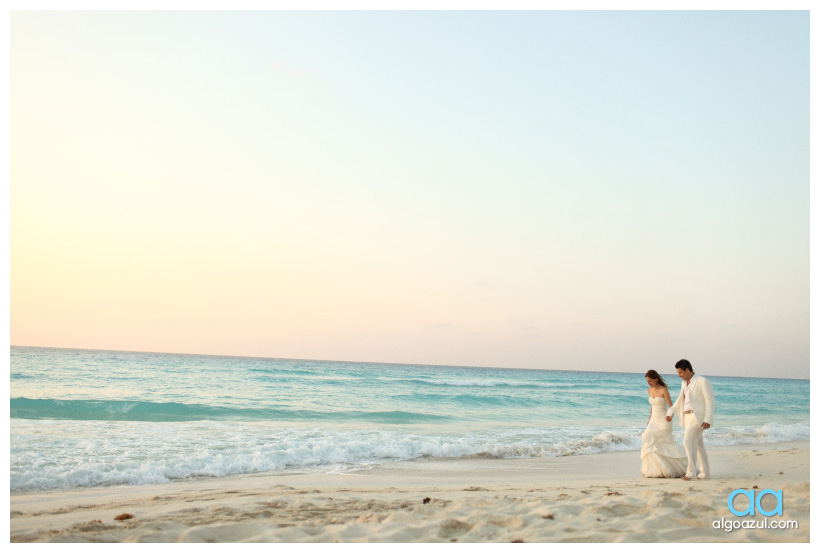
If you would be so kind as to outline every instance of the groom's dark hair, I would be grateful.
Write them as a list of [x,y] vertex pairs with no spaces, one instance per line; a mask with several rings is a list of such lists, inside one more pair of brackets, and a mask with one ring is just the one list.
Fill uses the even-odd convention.
[[678,369],[688,370],[692,372],[694,375],[694,371],[691,364],[688,360],[684,359],[682,359],[675,364],[675,368]]

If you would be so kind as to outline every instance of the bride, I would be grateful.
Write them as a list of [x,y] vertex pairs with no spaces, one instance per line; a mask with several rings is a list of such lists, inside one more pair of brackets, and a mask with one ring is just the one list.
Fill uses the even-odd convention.
[[674,441],[672,433],[672,423],[666,420],[667,407],[671,407],[672,403],[669,391],[661,376],[655,370],[649,370],[645,375],[649,390],[650,416],[647,427],[642,436],[641,461],[641,473],[644,477],[653,478],[678,478],[685,475],[687,460],[685,450]]

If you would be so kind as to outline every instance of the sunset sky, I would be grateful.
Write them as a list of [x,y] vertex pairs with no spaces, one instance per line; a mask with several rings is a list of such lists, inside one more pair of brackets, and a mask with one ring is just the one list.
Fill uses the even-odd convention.
[[809,378],[809,12],[501,12],[497,11],[407,12],[12,12],[11,17],[10,342],[17,345],[339,360],[576,370],[673,372],[674,362],[685,356],[705,375]]

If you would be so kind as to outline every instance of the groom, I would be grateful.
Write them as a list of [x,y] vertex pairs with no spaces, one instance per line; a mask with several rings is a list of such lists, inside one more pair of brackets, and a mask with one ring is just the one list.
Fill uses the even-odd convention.
[[[679,397],[668,411],[666,420],[671,422],[673,414],[677,412],[680,425],[684,427],[683,444],[687,454],[688,466],[683,480],[690,480],[694,478],[705,479],[709,477],[709,469],[708,460],[703,440],[703,431],[711,427],[715,406],[711,383],[706,378],[695,376],[691,364],[688,360],[682,359],[676,363],[675,367],[679,376],[683,380]],[[701,465],[698,473],[696,459]]]

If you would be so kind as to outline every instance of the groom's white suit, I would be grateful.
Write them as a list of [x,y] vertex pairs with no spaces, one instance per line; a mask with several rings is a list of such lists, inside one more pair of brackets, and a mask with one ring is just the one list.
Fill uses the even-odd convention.
[[[687,454],[688,462],[686,477],[691,478],[708,478],[710,470],[702,436],[703,430],[702,424],[706,423],[711,427],[713,419],[715,404],[711,383],[708,379],[693,374],[688,383],[684,379],[681,384],[681,393],[675,402],[669,409],[667,413],[668,418],[678,413],[679,425],[685,428],[683,444]],[[691,408],[688,412],[685,407],[687,398]],[[697,459],[700,463],[700,472],[697,471]]]
[[[694,374],[688,383],[690,396],[689,398],[698,426],[705,422],[712,426],[715,404],[711,383],[708,379]],[[680,426],[685,427],[684,414],[684,393],[687,385],[686,381],[681,381],[681,392],[675,403],[668,409],[667,416],[678,415]]]

